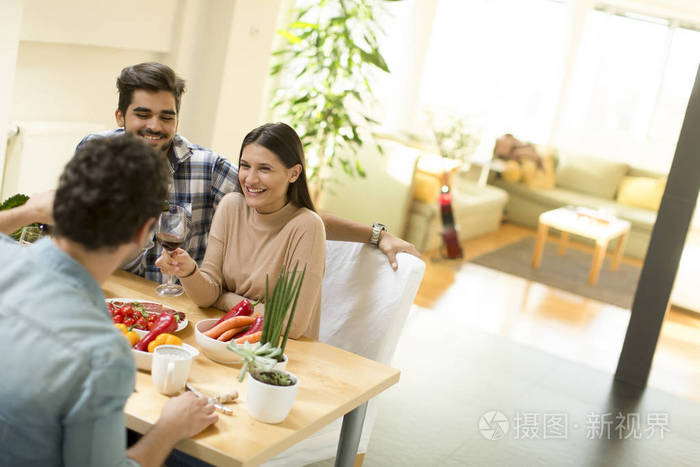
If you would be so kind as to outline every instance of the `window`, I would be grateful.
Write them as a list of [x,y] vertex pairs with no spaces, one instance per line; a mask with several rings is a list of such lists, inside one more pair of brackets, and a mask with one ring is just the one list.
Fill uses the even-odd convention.
[[[484,146],[504,132],[511,132],[521,139],[542,143],[551,142],[563,151],[590,154],[628,162],[663,172],[669,169],[688,100],[700,60],[700,32],[673,19],[647,17],[609,9],[580,11],[553,0],[438,0],[427,57],[420,85],[419,109],[476,117],[483,128]],[[583,32],[579,40],[571,40],[574,25],[583,24]]]
[[700,33],[676,27],[667,21],[635,16],[626,16],[599,11],[591,11],[588,16],[571,86],[564,104],[560,129],[555,138],[557,146],[578,152],[597,154],[662,171],[669,169],[700,56]]
[[566,23],[566,9],[564,4],[545,0],[490,0],[441,0],[438,4],[420,89],[419,106],[424,111],[443,112],[472,117],[480,122],[485,139],[509,132],[534,140],[546,140],[549,135],[558,97],[563,67],[563,40]]

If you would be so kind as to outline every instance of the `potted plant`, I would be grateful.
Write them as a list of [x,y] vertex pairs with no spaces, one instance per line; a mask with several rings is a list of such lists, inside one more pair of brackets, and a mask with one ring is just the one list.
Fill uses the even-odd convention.
[[[372,133],[378,122],[370,116],[376,99],[371,84],[377,71],[389,73],[389,68],[379,49],[381,2],[362,0],[330,0],[319,2],[307,2],[294,9],[292,21],[286,28],[278,31],[285,43],[274,53],[276,60],[269,73],[278,78],[271,104],[274,110],[274,117],[283,119],[296,129],[305,147],[308,175],[315,204],[319,201],[319,196],[330,180],[330,169],[339,163],[348,176],[365,178],[365,173],[358,157],[359,150],[368,140],[373,141]],[[378,152],[383,153],[381,146],[375,142]]]
[[[247,402],[249,414],[256,419],[268,423],[278,423],[284,420],[290,411],[298,389],[299,380],[295,375],[275,367],[285,360],[284,351],[295,312],[302,283],[305,275],[306,267],[297,275],[298,262],[291,273],[283,267],[271,295],[269,291],[269,277],[266,278],[265,308],[261,340],[255,344],[245,343],[238,345],[232,341],[228,348],[242,357],[243,364],[237,380],[242,381],[246,373],[250,373],[247,384]],[[289,309],[289,316],[284,334],[282,332],[287,314]]]

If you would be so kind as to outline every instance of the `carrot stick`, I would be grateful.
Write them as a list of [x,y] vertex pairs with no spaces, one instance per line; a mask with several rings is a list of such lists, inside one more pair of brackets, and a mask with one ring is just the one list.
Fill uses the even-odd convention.
[[236,334],[248,328],[248,326],[242,326],[244,327],[239,327],[230,329],[222,333],[217,339],[218,341],[222,341],[224,342],[228,341]]
[[247,341],[247,342],[254,343],[259,342],[262,334],[262,331],[260,331],[255,333],[248,335],[243,336],[235,340],[236,345],[237,344],[242,344]]
[[250,325],[255,319],[251,316],[237,316],[224,321],[214,326],[214,327],[203,333],[206,336],[214,339],[218,338],[222,333],[230,329]]

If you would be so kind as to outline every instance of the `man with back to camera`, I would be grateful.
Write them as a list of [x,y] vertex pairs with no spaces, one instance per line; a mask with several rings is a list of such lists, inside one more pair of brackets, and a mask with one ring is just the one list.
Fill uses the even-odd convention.
[[142,247],[150,236],[166,195],[169,176],[167,165],[161,156],[137,139],[126,135],[89,141],[78,150],[61,175],[53,206],[54,238],[46,238],[24,248],[0,233],[0,254],[4,266],[0,271],[0,352],[3,356],[3,375],[0,379],[0,464],[16,466],[89,465],[161,465],[177,442],[195,435],[219,419],[207,399],[198,399],[189,392],[167,401],[154,427],[126,451],[124,404],[134,390],[136,370],[127,340],[112,324],[100,286],[126,258]]
[[[177,133],[181,97],[185,90],[185,82],[168,66],[158,63],[142,63],[124,68],[116,81],[119,94],[118,108],[115,113],[117,123],[121,128],[87,136],[79,143],[78,147],[95,137],[126,133],[138,137],[156,149],[167,158],[170,165],[173,183],[170,189],[170,202],[180,205],[190,212],[190,231],[184,247],[197,263],[202,264],[214,210],[223,196],[228,192],[241,191],[237,178],[237,169],[227,159],[189,141]],[[328,239],[371,243],[377,245],[387,256],[392,268],[397,269],[396,254],[401,251],[420,256],[413,245],[387,232],[382,224],[375,224],[371,227],[326,213],[319,212],[325,224]],[[156,282],[162,282],[161,270],[154,264],[160,255],[160,244],[154,244],[142,255],[129,262],[124,268]]]

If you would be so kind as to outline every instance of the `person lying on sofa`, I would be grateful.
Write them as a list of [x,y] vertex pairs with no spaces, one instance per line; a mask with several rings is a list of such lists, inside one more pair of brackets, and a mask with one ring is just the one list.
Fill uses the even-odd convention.
[[548,189],[554,188],[555,183],[554,166],[550,154],[540,154],[533,143],[523,142],[508,133],[496,140],[493,153],[494,157],[505,161],[505,167],[501,174],[504,179],[510,182],[521,182],[531,188]]

